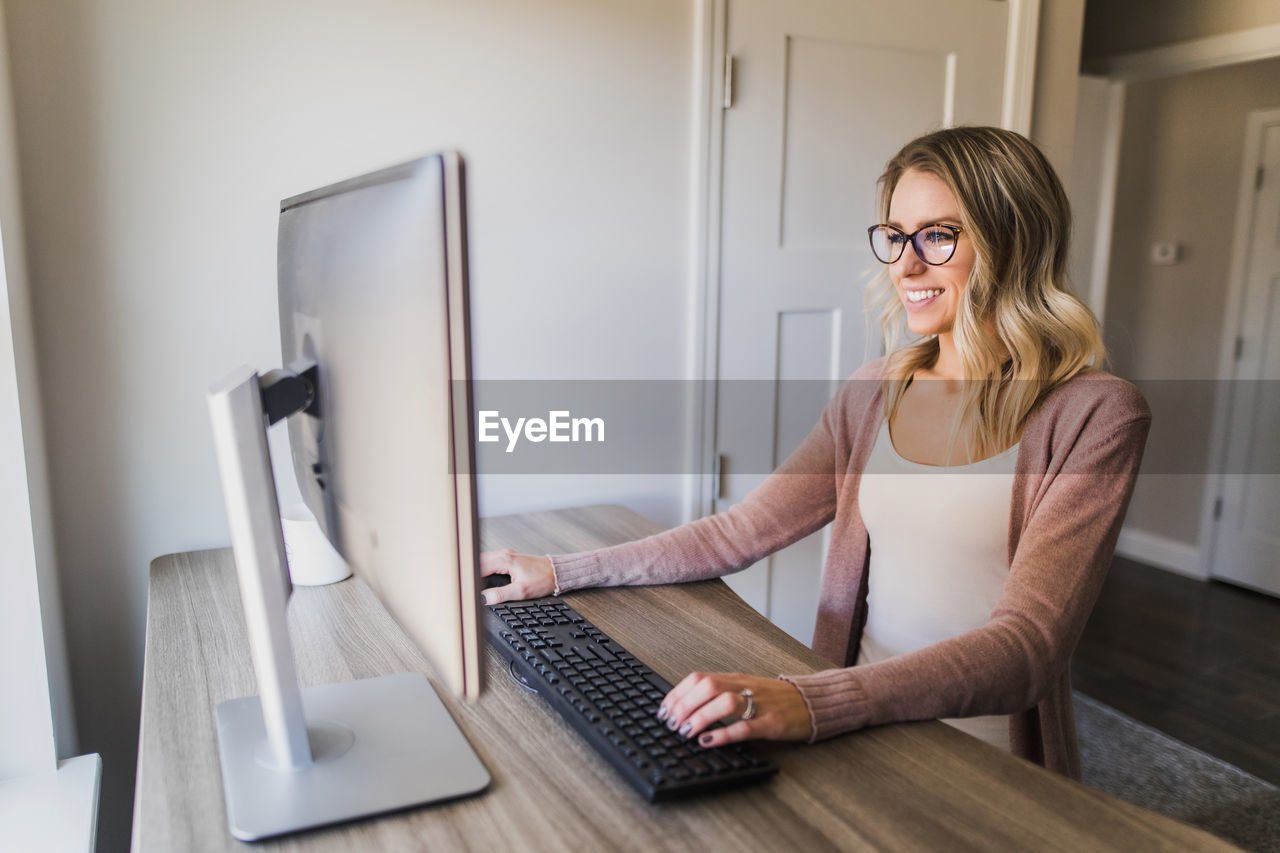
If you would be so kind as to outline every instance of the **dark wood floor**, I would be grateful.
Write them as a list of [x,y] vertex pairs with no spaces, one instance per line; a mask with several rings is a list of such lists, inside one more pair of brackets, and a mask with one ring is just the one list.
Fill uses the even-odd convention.
[[1273,783],[1280,784],[1280,600],[1219,582],[1202,582],[1117,557],[1072,663],[1074,688],[1127,715]]

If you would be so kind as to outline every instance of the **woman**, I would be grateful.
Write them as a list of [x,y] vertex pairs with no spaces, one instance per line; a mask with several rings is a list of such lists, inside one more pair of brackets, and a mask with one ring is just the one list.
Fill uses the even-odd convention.
[[[1144,446],[1150,416],[1144,400],[1131,385],[1097,370],[1104,354],[1094,317],[1064,286],[1070,210],[1059,180],[1042,154],[1021,135],[992,127],[945,129],[913,140],[889,162],[880,180],[880,224],[869,229],[873,250],[887,269],[882,316],[891,355],[860,368],[827,407],[813,432],[776,472],[733,509],[633,543],[591,552],[542,558],[505,551],[482,555],[482,574],[509,573],[511,584],[486,591],[486,602],[555,594],[582,587],[696,580],[729,574],[832,522],[813,648],[839,668],[772,679],[739,674],[691,674],[668,693],[657,712],[670,728],[709,746],[751,738],[812,741],[875,724],[941,718],[1065,776],[1080,777],[1067,665],[1107,572]],[[892,345],[904,324],[917,341],[897,349]]]

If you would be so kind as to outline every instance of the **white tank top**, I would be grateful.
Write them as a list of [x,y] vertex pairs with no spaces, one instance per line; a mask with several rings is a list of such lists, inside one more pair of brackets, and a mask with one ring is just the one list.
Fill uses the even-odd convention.
[[[901,457],[893,446],[887,418],[878,435],[859,486],[859,509],[870,538],[871,555],[868,570],[868,612],[857,664],[864,665],[912,652],[987,624],[1008,576],[1009,520],[1018,444],[997,455],[972,464],[942,467],[915,463]],[[1010,750],[1008,715],[942,720],[1007,751]]]

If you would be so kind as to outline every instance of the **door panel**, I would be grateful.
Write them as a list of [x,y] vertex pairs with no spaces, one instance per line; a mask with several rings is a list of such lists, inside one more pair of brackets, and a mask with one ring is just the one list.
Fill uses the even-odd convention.
[[1261,163],[1245,165],[1263,167],[1263,181],[1256,191],[1247,258],[1242,335],[1245,344],[1237,365],[1229,434],[1227,470],[1231,473],[1223,480],[1223,513],[1216,532],[1212,571],[1214,576],[1280,596],[1280,473],[1280,396],[1272,390],[1280,383],[1280,123],[1262,125]]
[[[885,161],[905,140],[900,133],[903,125],[919,129],[944,124],[951,105],[948,95],[951,54],[843,43],[830,39],[788,38],[783,113],[784,153],[781,244],[782,250],[859,252],[865,245],[867,187],[873,187]],[[866,121],[868,116],[895,115],[894,121],[882,124]],[[866,156],[871,151],[884,156]]]
[[[912,136],[953,123],[998,124],[1001,112],[1008,4],[991,0],[923,0],[907,6],[851,0],[837,3],[817,0],[729,0],[726,49],[735,57],[735,105],[724,114],[720,304],[716,444],[725,464],[717,511],[739,501],[790,453],[809,430],[840,382],[882,348],[876,322],[863,311],[864,289],[880,268],[869,251],[865,229],[875,222],[875,181],[887,160]],[[805,643],[811,639],[826,537],[820,532],[728,580],[750,603]]]

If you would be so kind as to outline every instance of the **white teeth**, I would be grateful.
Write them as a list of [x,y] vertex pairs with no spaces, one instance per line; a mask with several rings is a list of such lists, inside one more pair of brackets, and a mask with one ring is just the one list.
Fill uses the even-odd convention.
[[907,299],[912,302],[919,302],[940,295],[943,291],[940,289],[929,290],[906,291]]

